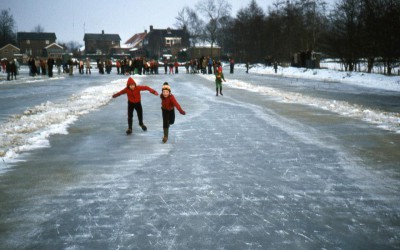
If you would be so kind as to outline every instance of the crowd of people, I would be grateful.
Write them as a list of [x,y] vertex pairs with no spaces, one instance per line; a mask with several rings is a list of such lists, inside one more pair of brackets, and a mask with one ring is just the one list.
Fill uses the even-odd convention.
[[58,74],[61,74],[61,70],[62,62],[61,58],[57,58],[55,59],[51,57],[44,59],[36,57],[36,58],[32,57],[28,57],[27,64],[29,68],[29,75],[32,76],[43,75],[47,75],[50,77],[54,76],[53,75],[53,70],[54,66],[56,66],[58,70]]
[[[110,74],[114,69],[118,75],[147,75],[160,74],[160,69],[164,68],[164,74],[179,74],[179,68],[185,68],[187,74],[195,74],[199,73],[206,74],[217,74],[219,65],[220,67],[222,62],[214,60],[210,57],[202,56],[202,57],[194,59],[181,63],[174,59],[165,59],[161,62],[153,59],[148,59],[144,57],[135,57],[137,58],[126,57],[122,59],[118,59],[114,61],[110,59],[102,59],[92,60],[88,57],[80,59],[68,58],[66,61],[61,58],[54,58],[50,57],[46,58],[32,57],[28,57],[27,62],[30,77],[39,75],[53,77],[53,69],[59,75],[64,73],[73,76],[75,72],[88,75],[92,74],[93,68],[97,69],[99,74]],[[18,73],[19,63],[15,58],[11,60],[3,60],[2,63],[3,72],[7,73],[7,80],[11,80],[16,79]],[[230,59],[230,73],[233,73],[234,63],[233,59]]]
[[12,80],[17,79],[17,74],[18,76],[19,72],[20,65],[17,59],[13,58],[14,59],[6,60],[2,60],[1,62],[2,72],[6,74],[7,74],[7,79],[8,81]]

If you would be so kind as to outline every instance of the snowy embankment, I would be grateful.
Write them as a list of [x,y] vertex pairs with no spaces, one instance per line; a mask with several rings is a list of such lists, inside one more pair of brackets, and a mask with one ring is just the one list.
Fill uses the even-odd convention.
[[99,108],[100,107],[107,104],[111,99],[112,94],[119,90],[120,86],[124,84],[126,79],[114,81],[102,86],[97,86],[88,88],[77,94],[72,95],[69,99],[67,103],[54,103],[49,101],[33,107],[28,108],[23,114],[15,115],[6,122],[0,125],[1,134],[0,135],[0,157],[9,161],[16,158],[22,152],[31,150],[37,148],[45,147],[49,146],[48,137],[53,134],[67,134],[67,128],[81,116]]
[[[380,74],[367,73],[359,72],[349,72],[339,71],[331,69],[310,69],[290,67],[278,67],[277,74],[272,67],[266,67],[260,64],[254,66],[250,69],[250,73],[253,73],[269,75],[276,75],[284,77],[295,78],[307,79],[331,82],[338,82],[346,84],[358,85],[359,86],[379,89],[392,91],[396,91],[400,92],[400,76],[388,76]],[[238,68],[246,68],[243,64],[238,65]]]
[[[224,85],[230,87],[258,93],[272,97],[282,102],[308,105],[326,110],[345,116],[365,121],[374,124],[380,128],[398,133],[400,133],[400,113],[388,112],[363,107],[359,105],[346,102],[309,96],[299,93],[285,91],[260,85],[256,85],[242,81],[228,78]],[[373,88],[395,91],[400,91],[400,77],[396,76],[390,77],[373,74],[369,75],[365,74],[357,73],[350,75],[344,72],[340,72],[329,70],[308,70],[296,68],[283,68],[279,67],[277,74],[272,67],[265,67],[259,65],[251,68],[250,73],[278,75],[285,77],[291,77],[309,79],[324,81],[332,81],[350,84],[366,86]],[[212,81],[215,79],[214,75],[200,75]],[[243,68],[243,65],[238,66]]]

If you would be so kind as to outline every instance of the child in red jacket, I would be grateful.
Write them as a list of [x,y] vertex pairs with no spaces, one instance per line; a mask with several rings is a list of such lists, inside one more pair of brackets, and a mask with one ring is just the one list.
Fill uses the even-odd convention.
[[162,111],[163,125],[164,136],[162,140],[163,143],[166,143],[168,139],[169,126],[173,124],[174,124],[175,119],[175,115],[174,108],[176,107],[181,114],[184,115],[186,114],[174,97],[171,93],[171,89],[168,83],[166,81],[163,85],[162,89],[162,93],[160,95],[162,107],[161,106]]
[[113,99],[123,94],[127,94],[128,100],[128,128],[126,132],[126,133],[131,135],[132,131],[133,111],[136,110],[139,122],[139,125],[145,132],[148,128],[144,125],[143,120],[143,111],[141,103],[141,96],[140,92],[145,90],[148,91],[157,96],[159,94],[155,90],[147,86],[137,86],[135,80],[134,82],[133,78],[129,77],[127,82],[127,86],[116,94],[112,95]]

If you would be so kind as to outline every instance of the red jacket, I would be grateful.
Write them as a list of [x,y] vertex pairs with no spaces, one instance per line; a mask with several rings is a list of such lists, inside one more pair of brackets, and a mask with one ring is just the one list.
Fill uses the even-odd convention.
[[[129,78],[127,83],[127,87],[123,89],[111,97],[115,98],[123,94],[127,94],[127,95],[129,102],[134,103],[139,103],[141,100],[141,96],[140,91],[144,91],[146,90],[154,94],[157,92],[155,90],[147,86],[141,86],[136,85],[135,81],[131,78]],[[133,91],[128,87],[131,85],[135,85],[136,86]]]
[[185,111],[184,111],[176,100],[174,96],[171,93],[166,99],[161,93],[160,97],[162,101],[162,108],[166,110],[173,110],[175,106],[176,107],[180,113],[184,115],[185,113]]

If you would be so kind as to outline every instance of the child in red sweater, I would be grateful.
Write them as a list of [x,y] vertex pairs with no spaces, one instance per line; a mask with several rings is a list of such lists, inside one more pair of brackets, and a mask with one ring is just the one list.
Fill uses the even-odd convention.
[[128,128],[126,132],[126,133],[131,135],[132,131],[133,111],[136,110],[139,122],[139,125],[145,132],[147,129],[143,122],[143,111],[141,103],[141,96],[140,92],[145,90],[148,91],[157,96],[159,94],[155,90],[147,86],[137,86],[135,80],[134,82],[133,78],[129,77],[126,88],[123,89],[117,93],[111,96],[115,98],[123,94],[127,94],[128,100]]
[[163,125],[164,136],[162,140],[163,143],[166,143],[168,139],[169,127],[170,125],[174,124],[175,119],[175,115],[174,108],[176,107],[180,113],[180,114],[184,115],[186,114],[174,97],[171,93],[171,89],[168,83],[166,81],[163,85],[162,89],[162,93],[160,95],[162,107],[161,106],[162,111]]

